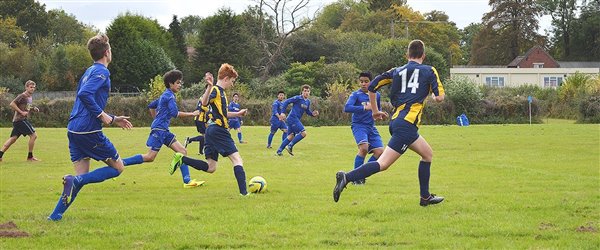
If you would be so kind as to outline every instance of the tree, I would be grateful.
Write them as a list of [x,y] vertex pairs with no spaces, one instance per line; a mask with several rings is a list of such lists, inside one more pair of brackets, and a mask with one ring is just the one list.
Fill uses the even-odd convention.
[[17,21],[17,26],[21,27],[22,30],[26,32],[26,41],[30,44],[43,37],[47,36],[49,28],[49,18],[45,8],[45,4],[40,4],[33,0],[20,0],[18,1],[0,1],[0,17],[6,18],[7,17],[15,17]]
[[186,44],[191,46],[195,45],[197,41],[197,37],[202,24],[202,19],[200,16],[194,15],[190,15],[181,19],[181,23],[180,25],[182,29],[185,39]]
[[179,68],[183,68],[187,61],[187,47],[185,41],[184,34],[176,15],[173,15],[173,19],[169,26],[168,32],[170,33],[173,39],[171,40],[172,42],[171,47],[175,48],[175,52],[172,58],[173,63]]
[[571,41],[571,58],[580,61],[596,61],[600,60],[600,1],[590,1],[581,8],[581,13],[579,18],[575,19],[573,23],[572,32],[570,37]]
[[25,35],[25,33],[16,23],[16,18],[12,17],[5,18],[0,18],[0,42],[6,43],[9,47],[14,48],[23,44]]
[[570,42],[570,38],[573,22],[576,17],[575,13],[577,10],[577,0],[538,0],[541,7],[546,15],[550,15],[552,19],[552,23],[554,34],[554,38],[561,41],[560,47],[562,52],[561,58],[566,59],[571,57],[570,49],[571,47]]
[[57,43],[65,44],[70,42],[84,44],[88,38],[85,31],[86,27],[75,18],[75,16],[68,14],[63,10],[51,10],[48,12],[49,20],[49,36]]
[[376,11],[381,10],[385,11],[388,9],[393,5],[401,6],[402,5],[406,5],[407,0],[364,0],[365,3],[366,1],[369,5],[369,9]]
[[482,28],[482,23],[471,23],[460,31],[461,38],[460,41],[460,46],[462,53],[462,59],[461,57],[458,63],[464,65],[468,64],[471,58],[471,53],[473,41],[474,37],[479,33]]
[[471,64],[478,65],[485,64],[504,65],[509,63],[515,58],[528,50],[535,45],[543,45],[543,38],[537,32],[539,25],[538,18],[542,10],[534,0],[490,0],[489,4],[492,8],[491,12],[484,14],[482,21],[484,26],[480,32],[474,40],[471,55]]

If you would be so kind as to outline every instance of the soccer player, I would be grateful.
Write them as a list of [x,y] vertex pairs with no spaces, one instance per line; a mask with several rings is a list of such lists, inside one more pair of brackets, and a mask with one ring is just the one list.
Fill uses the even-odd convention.
[[421,156],[418,171],[420,187],[420,205],[424,206],[441,203],[445,199],[429,192],[430,169],[433,153],[430,146],[423,137],[418,134],[418,130],[424,105],[425,98],[431,94],[435,101],[440,102],[444,100],[444,88],[434,67],[421,64],[425,58],[424,43],[420,40],[412,40],[407,49],[408,63],[403,66],[392,69],[376,77],[372,80],[368,90],[374,120],[386,119],[388,114],[380,110],[376,100],[376,91],[386,85],[391,84],[391,102],[395,109],[389,128],[392,137],[384,151],[377,161],[367,163],[347,173],[340,171],[336,173],[336,184],[333,191],[333,198],[336,203],[348,181],[356,181],[365,178],[378,172],[387,170],[408,148]]
[[16,141],[21,135],[30,137],[28,144],[29,149],[28,153],[27,160],[32,162],[40,160],[33,156],[33,149],[37,138],[37,134],[31,124],[27,119],[31,111],[39,112],[38,108],[32,105],[32,96],[36,89],[36,82],[29,80],[25,84],[25,91],[17,96],[9,105],[15,111],[12,122],[13,122],[13,129],[9,138],[4,144],[0,152],[0,163],[4,154]]
[[310,116],[315,117],[320,113],[316,110],[310,112],[310,101],[308,98],[310,95],[310,85],[303,85],[301,88],[301,94],[285,100],[282,105],[282,109],[285,110],[289,104],[293,104],[292,108],[287,117],[288,136],[282,142],[276,153],[280,157],[284,148],[286,149],[289,154],[293,156],[293,146],[306,137],[307,134],[303,125],[300,120],[304,113]]
[[[352,93],[349,97],[344,108],[344,112],[352,113],[352,117],[351,128],[355,141],[358,146],[358,152],[354,161],[354,170],[364,164],[365,157],[368,153],[372,153],[372,155],[368,162],[376,161],[383,151],[383,143],[375,124],[371,110],[372,107],[369,101],[368,89],[372,76],[370,72],[363,72],[359,74],[359,81],[360,89]],[[367,179],[361,179],[353,182],[356,185],[364,185]],[[380,95],[377,91],[376,98],[377,106],[380,107]]]
[[[241,118],[237,117],[231,117],[228,122],[229,122],[229,129],[233,129],[237,130],[237,136],[240,143],[245,144],[246,142],[242,140],[242,131],[241,126],[243,122],[242,122]],[[241,109],[239,102],[239,94],[234,92],[233,96],[232,101],[228,106],[228,112],[239,112]]]
[[[183,84],[183,75],[181,71],[177,70],[171,70],[163,76],[164,82],[166,89],[156,101],[151,102],[148,106],[155,117],[151,125],[151,131],[146,143],[149,148],[148,152],[142,155],[140,154],[124,159],[124,164],[127,166],[138,164],[145,162],[153,162],[161,148],[163,144],[170,148],[174,151],[187,156],[187,151],[183,145],[177,140],[175,135],[169,131],[170,122],[171,118],[196,116],[200,113],[197,109],[193,112],[182,112],[178,110],[175,98],[175,93],[179,92]],[[204,183],[204,181],[198,181],[190,177],[188,165],[197,168],[207,164],[206,162],[190,158],[189,164],[183,164],[179,167],[181,170],[184,188],[198,187]],[[172,174],[175,172],[170,169],[168,173]]]
[[[230,65],[226,63],[221,65],[218,72],[218,82],[213,87],[213,75],[209,73],[204,74],[208,86],[202,97],[202,105],[209,106],[207,129],[206,128],[204,153],[208,163],[208,165],[202,170],[209,173],[214,173],[217,168],[219,154],[230,159],[233,165],[234,174],[238,185],[240,195],[244,196],[248,195],[245,173],[243,166],[243,161],[237,149],[228,129],[229,127],[228,118],[233,117],[239,117],[243,116],[247,113],[247,109],[242,109],[237,112],[227,112],[228,105],[225,90],[233,87],[238,75],[237,71]],[[175,169],[183,163],[187,163],[188,158],[177,152],[172,160],[172,167]]]
[[285,92],[279,90],[277,97],[277,99],[273,102],[272,107],[272,115],[270,121],[271,128],[268,138],[267,148],[271,148],[272,139],[279,128],[282,132],[282,142],[287,136],[287,127],[285,123],[285,110],[283,106],[283,101],[285,98]]
[[[82,187],[88,184],[101,182],[118,176],[124,169],[124,164],[116,149],[107,137],[102,133],[102,124],[110,125],[115,124],[124,129],[131,129],[132,125],[126,116],[109,115],[103,110],[107,103],[111,86],[110,73],[107,67],[112,59],[112,55],[108,37],[104,34],[99,34],[89,39],[87,46],[95,63],[85,71],[80,80],[77,89],[77,94],[67,127],[68,131],[69,148],[71,160],[73,162],[76,175],[64,175],[63,180],[63,191],[54,210],[48,219],[53,221],[61,220],[65,211],[72,204]],[[102,161],[108,165],[89,172],[90,164],[90,159]]]
[[192,142],[197,141],[199,142],[199,154],[203,154],[204,142],[204,137],[206,129],[207,116],[208,108],[207,106],[203,106],[202,103],[201,99],[199,99],[197,105],[196,110],[200,111],[199,115],[198,115],[194,117],[194,121],[199,135],[194,137],[186,137],[185,144],[184,142],[184,147],[186,148],[188,147],[186,146]]

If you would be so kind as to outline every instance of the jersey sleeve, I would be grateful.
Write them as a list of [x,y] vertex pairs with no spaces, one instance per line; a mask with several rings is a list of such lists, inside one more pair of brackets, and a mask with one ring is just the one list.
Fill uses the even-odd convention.
[[313,116],[310,106],[311,106],[311,103],[309,99],[307,102],[307,107],[305,111],[306,114],[310,116]]
[[392,83],[393,73],[396,69],[394,68],[377,76],[372,80],[368,88],[369,92],[377,92],[380,88],[389,84]]
[[282,107],[283,112],[285,112],[287,108],[288,105],[295,102],[295,100],[297,100],[299,96],[295,96],[287,99],[283,102]]
[[349,97],[344,107],[344,112],[351,113],[356,113],[364,110],[364,108],[361,103],[361,105],[354,105],[356,104],[357,96],[353,92]]
[[217,96],[218,88],[215,86],[214,85],[210,93],[209,98],[209,103],[214,103]]
[[275,101],[276,102],[273,102],[272,106],[272,110],[271,114],[276,116],[279,115],[279,105],[277,101]]
[[177,117],[179,112],[178,109],[175,98],[174,96],[171,96],[168,101],[167,106],[168,104],[169,115],[172,117]]
[[159,99],[157,99],[149,103],[147,107],[149,108],[147,109],[157,109],[158,107]]
[[431,67],[433,73],[432,76],[431,84],[430,93],[432,93],[436,96],[445,95],[444,87],[443,86],[439,77],[439,75],[435,67]]
[[376,98],[377,106],[379,110],[383,110],[381,106],[380,99],[380,94],[378,91],[376,94]]
[[102,71],[90,76],[86,82],[81,87],[76,97],[81,101],[83,105],[90,113],[96,117],[98,117],[103,111],[98,104],[95,99],[95,93],[103,86],[107,83],[108,73]]

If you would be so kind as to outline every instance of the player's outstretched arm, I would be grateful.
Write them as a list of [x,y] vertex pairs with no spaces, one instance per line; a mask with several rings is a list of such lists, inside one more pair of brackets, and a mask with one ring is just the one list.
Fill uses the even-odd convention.
[[248,109],[241,109],[240,111],[236,112],[227,112],[227,117],[229,118],[238,117],[242,117],[246,115],[248,111]]

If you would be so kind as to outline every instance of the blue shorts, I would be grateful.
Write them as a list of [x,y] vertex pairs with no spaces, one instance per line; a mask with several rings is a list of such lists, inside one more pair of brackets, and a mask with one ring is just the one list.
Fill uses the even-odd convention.
[[284,121],[282,121],[278,119],[271,119],[270,123],[271,125],[271,132],[276,132],[278,129],[285,130],[287,129],[287,126]]
[[74,162],[87,158],[91,158],[98,161],[104,161],[110,159],[117,160],[119,156],[114,146],[105,135],[101,132],[92,133],[88,134],[77,134],[69,132],[68,133],[69,146],[71,161]]
[[197,127],[197,132],[201,134],[205,134],[206,130],[206,124],[205,122],[195,121],[196,129]]
[[301,132],[305,131],[305,129],[303,125],[300,121],[296,120],[297,121],[289,121],[288,119],[287,123],[288,129],[288,134],[292,134],[296,135],[301,133]]
[[238,151],[238,150],[228,130],[223,127],[216,125],[209,125],[206,130],[205,139],[204,153],[207,159],[212,159],[218,161],[219,153],[224,157],[226,157]]
[[374,148],[383,148],[383,143],[380,135],[377,130],[374,126],[358,125],[352,125],[351,127],[353,135],[355,139],[357,145],[366,143],[369,145],[368,150],[370,153]]
[[389,126],[389,131],[392,136],[388,144],[389,147],[393,149],[398,153],[403,154],[408,148],[411,144],[419,138],[418,130],[417,126],[408,122],[401,118],[392,120]]
[[231,129],[237,129],[241,127],[241,124],[239,120],[229,120],[228,122],[230,130]]
[[162,145],[165,145],[169,147],[175,141],[175,135],[169,131],[163,130],[153,129],[150,134],[147,140],[146,145],[151,148],[151,150],[155,151],[159,151],[161,149]]

